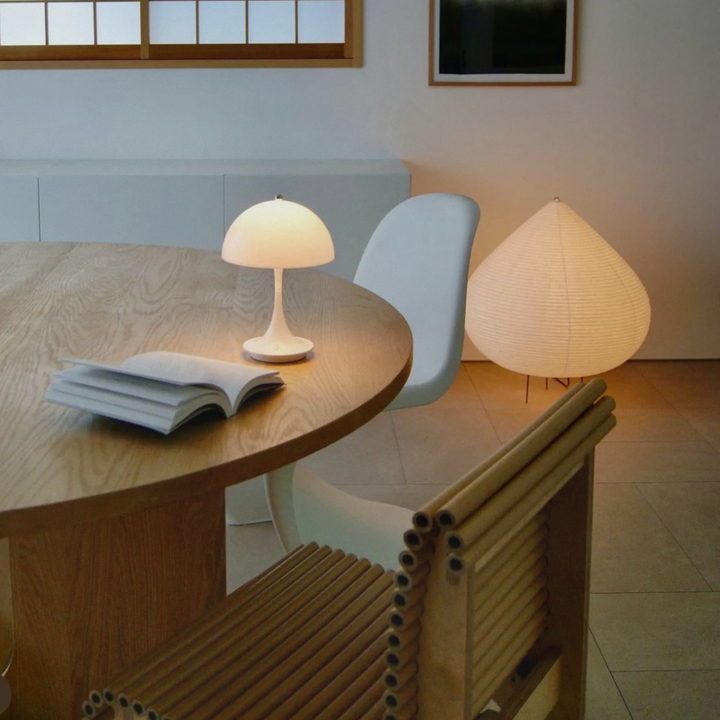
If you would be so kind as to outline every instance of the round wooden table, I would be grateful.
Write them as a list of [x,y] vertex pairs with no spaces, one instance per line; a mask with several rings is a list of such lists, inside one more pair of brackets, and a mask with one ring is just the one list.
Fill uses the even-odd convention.
[[116,363],[136,353],[160,349],[242,362],[242,341],[265,331],[272,309],[273,273],[229,266],[216,253],[176,248],[125,245],[24,243],[0,245],[0,539],[0,618],[0,656],[3,632],[14,622],[15,651],[9,677],[13,692],[12,719],[75,718],[89,688],[102,685],[104,679],[192,620],[225,595],[224,488],[300,459],[350,433],[383,409],[400,390],[409,374],[412,342],[409,328],[397,311],[380,298],[349,282],[312,270],[289,271],[285,284],[285,308],[291,330],[314,341],[314,353],[307,361],[277,366],[287,385],[281,391],[252,398],[233,419],[201,418],[165,437],[145,429],[43,402],[44,390],[63,357],[81,357]]

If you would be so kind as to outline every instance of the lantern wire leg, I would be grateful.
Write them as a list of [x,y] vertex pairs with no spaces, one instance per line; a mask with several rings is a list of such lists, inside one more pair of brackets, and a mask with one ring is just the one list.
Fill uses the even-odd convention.
[[[553,378],[553,379],[565,388],[569,388],[571,383],[571,378],[565,378],[567,379]],[[526,383],[525,404],[528,404],[529,400],[529,393],[530,375],[526,375]],[[549,378],[545,377],[545,390],[547,391],[549,388]],[[581,383],[585,381],[583,376],[579,380]]]

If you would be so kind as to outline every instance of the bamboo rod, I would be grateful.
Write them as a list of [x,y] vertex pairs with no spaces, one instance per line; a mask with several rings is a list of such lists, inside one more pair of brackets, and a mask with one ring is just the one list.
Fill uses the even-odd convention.
[[89,701],[94,708],[101,708],[105,703],[101,693],[99,691],[92,689],[89,694]]
[[472,679],[473,685],[478,684],[491,668],[499,666],[498,659],[508,652],[512,654],[524,643],[527,637],[535,633],[539,636],[546,625],[549,610],[544,605],[538,609],[521,625],[511,625],[498,639],[495,645],[490,648],[486,653],[474,658],[474,663],[472,669]]
[[547,560],[545,553],[548,544],[543,540],[531,554],[510,573],[499,579],[498,583],[488,583],[487,587],[478,592],[473,600],[474,617],[477,619],[490,613],[493,609],[506,595],[523,582],[529,583],[544,574],[547,566]]
[[401,567],[408,572],[412,572],[419,569],[421,565],[431,559],[435,551],[435,543],[429,543],[416,551],[410,550],[405,550],[400,553],[399,558]]
[[484,682],[476,684],[473,688],[472,699],[472,716],[475,717],[487,704],[501,682],[511,674],[517,666],[530,651],[537,641],[545,628],[541,628],[537,634],[529,633],[522,643],[518,645],[514,651],[510,648],[499,658],[495,667],[489,671]]
[[407,548],[413,550],[417,550],[430,541],[432,535],[429,533],[422,533],[414,528],[404,532],[403,537],[404,542]]
[[511,585],[506,585],[507,591],[491,597],[475,614],[472,632],[474,638],[480,638],[497,623],[504,613],[519,600],[524,599],[526,603],[538,592],[545,588],[547,584],[546,566],[545,562],[537,562],[526,575],[522,576],[518,583]]
[[478,657],[488,652],[489,648],[495,645],[506,630],[511,626],[521,626],[542,608],[547,608],[548,591],[543,588],[528,598],[531,592],[525,593],[509,608],[499,617],[495,626],[487,626],[473,636],[474,656]]
[[[357,564],[330,588],[293,617],[292,628],[288,622],[273,638],[276,643],[272,652],[254,646],[250,652],[235,653],[228,663],[225,658],[220,662],[213,662],[192,676],[192,692],[174,688],[162,700],[162,708],[176,720],[180,720],[191,713],[194,720],[220,720],[226,717],[237,717],[234,708],[237,702],[244,704],[256,696],[257,692],[266,687],[272,672],[297,650],[302,647],[317,646],[320,640],[337,634],[351,619],[357,608],[375,600],[388,589],[387,578],[379,566],[374,566],[368,570],[361,568],[362,564],[348,556]],[[237,680],[240,676],[246,686],[242,698],[238,698]]]
[[[437,522],[440,527],[454,528],[465,521],[470,515],[524,468],[536,458],[538,449],[552,444],[605,392],[606,386],[602,380],[596,378],[579,390],[566,402],[547,416],[544,422],[537,427],[509,452],[495,462],[484,473],[445,503],[437,512]],[[614,400],[607,398],[608,402],[614,406]]]
[[128,708],[121,707],[118,703],[113,703],[110,707],[114,714],[114,720],[134,720],[132,710]]
[[[485,552],[480,559],[472,563],[473,570],[477,575],[484,574],[486,569],[499,554],[505,550],[506,546],[512,543],[517,536],[527,524],[522,522],[516,525],[505,535],[498,539],[497,544]],[[541,556],[547,548],[548,538],[548,529],[546,524],[543,532],[538,534],[542,538],[528,550],[527,555],[532,555]],[[539,514],[546,518],[548,515],[544,504],[539,512],[530,517],[528,521]],[[522,561],[522,554],[518,552],[518,562]],[[470,556],[474,555],[474,550],[471,549]],[[544,543],[546,547],[541,547]],[[466,560],[471,559],[466,556]]]
[[430,573],[431,566],[429,562],[426,562],[412,572],[404,570],[400,570],[395,573],[395,581],[399,588],[407,592],[420,582],[424,581]]
[[[335,583],[352,582],[354,577],[363,570],[354,559],[337,550],[299,576],[275,596],[270,596],[263,604],[264,596],[256,598],[258,606],[247,608],[246,612],[233,618],[224,628],[214,626],[213,631],[201,637],[180,637],[173,652],[157,671],[127,686],[127,692],[152,698],[165,697],[167,686],[181,686],[184,678],[202,676],[223,659],[230,661],[247,650],[256,650],[258,646],[271,650],[272,646],[257,644],[267,635],[281,625],[285,629],[301,622],[301,618],[311,612],[305,609]],[[365,567],[370,565],[366,560]]]
[[[524,498],[474,544],[465,551],[464,556],[460,558],[454,554],[448,556],[449,573],[463,574],[469,564],[474,566],[476,572],[486,563],[488,558],[494,556],[493,546],[506,545],[522,528],[526,522],[549,502],[575,474],[582,465],[583,461],[594,447],[616,424],[615,417],[611,415],[582,443],[573,450],[529,495]],[[452,560],[459,561],[451,565]]]
[[82,701],[81,707],[84,717],[93,718],[97,715],[97,710],[89,700]]
[[382,658],[378,651],[382,644],[382,641],[375,641],[334,676],[330,682],[308,683],[296,694],[301,695],[302,703],[297,709],[294,703],[286,705],[289,712],[285,712],[286,703],[279,707],[266,720],[315,720],[319,712],[333,703],[350,687],[354,685],[366,673],[374,672],[377,679],[383,673]]
[[[383,711],[385,707],[384,699],[381,693],[379,700],[363,715],[357,720],[379,720],[382,716]],[[344,717],[339,720],[350,720]]]
[[[458,552],[470,545],[495,524],[514,506],[540,483],[576,448],[601,425],[604,420],[609,417],[615,407],[615,400],[606,396],[596,404],[562,433],[557,435],[551,444],[542,446],[542,452],[538,453],[538,445],[533,445],[535,453],[533,457],[524,457],[522,468],[516,475],[509,475],[503,471],[503,483],[492,496],[472,506],[468,504],[464,505],[468,510],[464,515],[461,526],[446,534],[445,541],[449,551]],[[514,467],[517,463],[512,463],[512,455],[507,455],[508,466]]]
[[416,680],[412,680],[397,691],[390,690],[386,690],[384,696],[386,706],[393,710],[399,709],[407,703],[416,699],[418,686]]
[[547,538],[548,532],[546,521],[547,513],[539,513],[530,520],[507,545],[482,567],[480,571],[473,574],[473,585],[476,595],[483,589],[491,585],[496,578],[512,571],[529,556],[535,552],[537,547]]
[[403,668],[408,664],[416,660],[419,650],[419,644],[417,639],[402,648],[397,650],[387,650],[385,654],[385,659],[388,667],[393,670],[399,670]]
[[508,700],[502,705],[502,719],[508,720],[531,717],[548,717],[560,698],[560,692],[562,680],[562,654],[559,648],[554,647],[547,650],[534,664],[529,674],[522,681]]
[[[501,652],[495,655],[491,661],[483,661],[483,668],[481,673],[477,664],[472,670],[472,700],[473,708],[483,699],[485,700],[482,707],[488,702],[500,681],[506,676],[505,668],[509,665],[508,672],[516,667],[533,646],[546,627],[547,613],[539,612],[530,620],[506,643],[501,648]],[[486,692],[490,692],[490,696],[486,697]]]
[[418,707],[416,702],[412,701],[407,703],[401,708],[397,710],[393,710],[387,709],[383,716],[383,720],[414,720],[418,711]]
[[[265,720],[268,709],[281,703],[294,702],[293,693],[306,682],[320,679],[327,683],[337,676],[338,671],[342,664],[338,660],[354,637],[367,630],[377,643],[377,648],[382,646],[383,630],[386,625],[384,615],[387,605],[384,586],[382,595],[377,597],[371,608],[363,610],[367,602],[367,598],[362,597],[352,602],[346,614],[349,618],[336,613],[325,619],[326,623],[319,632],[314,629],[311,637],[296,649],[288,648],[289,655],[268,672],[262,668],[254,668],[252,673],[243,677],[250,688],[218,712],[206,717],[220,720],[241,717],[245,720]],[[365,670],[363,666],[357,666],[358,671]],[[368,629],[368,620],[372,623]]]
[[584,386],[578,383],[566,393],[555,403],[518,434],[489,457],[426,504],[413,517],[413,525],[421,533],[429,532],[436,524],[433,519],[436,513],[453,498],[522,442],[539,427],[561,407],[569,401]]
[[427,590],[425,583],[420,583],[407,592],[398,590],[396,589],[393,593],[391,599],[393,605],[398,609],[402,611],[407,611],[408,608],[421,601]]
[[[382,708],[383,698],[383,688],[381,684],[376,681],[349,706],[345,710],[336,720],[361,720],[376,708]],[[379,714],[374,717],[379,717]]]
[[308,571],[279,597],[270,599],[261,610],[251,614],[252,629],[248,630],[242,623],[235,623],[219,638],[198,639],[192,644],[183,639],[173,657],[174,662],[164,665],[161,674],[147,678],[144,683],[130,686],[134,697],[146,697],[148,701],[166,709],[187,695],[192,687],[216,675],[219,669],[240,661],[257,660],[270,653],[290,635],[300,630],[312,616],[315,609],[325,601],[324,593],[335,587],[345,588],[365,572],[369,562],[362,564],[338,551],[341,559],[328,568],[327,563],[335,559],[330,555],[324,562]]
[[391,628],[399,630],[405,630],[417,620],[419,619],[422,614],[423,608],[422,602],[418,602],[409,608],[407,611],[393,610],[389,613],[389,621]]
[[[310,566],[331,555],[331,551],[328,547],[320,548],[314,542],[296,549],[252,581],[236,591],[220,602],[213,610],[210,616],[205,616],[189,626],[184,636],[188,643],[205,637],[221,628],[224,635],[226,623],[237,617],[241,623],[248,617],[247,609],[253,607],[258,598],[272,590],[273,594],[303,575]],[[176,637],[171,637],[144,656],[142,665],[135,664],[128,667],[113,678],[112,685],[121,688],[136,682],[142,677],[152,673],[157,667],[166,666],[176,649]],[[116,694],[111,686],[102,691],[106,701],[113,702]]]
[[388,648],[396,651],[405,648],[417,639],[421,631],[421,623],[417,621],[410,624],[404,629],[394,628],[389,629],[386,635]]
[[367,668],[352,661],[357,658],[357,651],[348,654],[348,649],[358,637],[362,637],[361,647],[366,647],[375,641],[376,647],[382,647],[383,630],[386,626],[384,615],[387,601],[381,596],[346,625],[339,619],[334,623],[341,629],[334,633],[332,627],[326,627],[319,635],[296,652],[294,657],[288,657],[269,674],[253,685],[252,691],[243,695],[240,705],[234,700],[231,707],[234,717],[242,716],[243,720],[267,720],[278,717],[295,717],[291,710],[300,707],[313,696],[313,689],[319,690],[336,677],[341,668],[354,665],[358,675]]
[[121,717],[118,715],[114,715],[112,707],[106,707],[102,710],[95,716],[96,720],[113,720],[114,716],[116,718]]
[[365,694],[372,693],[375,698],[378,692],[381,699],[383,688],[380,681],[381,670],[378,674],[377,665],[373,665],[363,672],[357,680],[348,686],[328,705],[324,706],[320,712],[313,716],[313,720],[338,720],[346,709],[351,707]]
[[383,711],[385,708],[385,702],[381,694],[380,699],[359,719],[361,720],[379,720],[382,716]]
[[383,674],[383,681],[385,686],[391,690],[396,691],[403,687],[418,674],[418,665],[416,661],[407,665],[401,670],[386,670]]

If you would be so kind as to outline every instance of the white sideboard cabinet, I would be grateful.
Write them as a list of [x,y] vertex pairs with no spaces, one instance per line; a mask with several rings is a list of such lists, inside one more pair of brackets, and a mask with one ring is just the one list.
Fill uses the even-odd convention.
[[323,269],[351,280],[368,239],[384,214],[410,195],[410,173],[401,160],[189,161],[61,160],[57,161],[0,161],[0,242],[33,241],[58,241],[154,244],[220,250],[225,231],[237,215],[250,206],[279,195],[311,207],[326,223],[337,248],[335,261]]

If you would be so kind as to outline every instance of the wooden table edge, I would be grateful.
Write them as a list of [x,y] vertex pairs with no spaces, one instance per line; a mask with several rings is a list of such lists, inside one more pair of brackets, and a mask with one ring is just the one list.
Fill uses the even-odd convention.
[[297,461],[339,440],[362,426],[389,405],[403,387],[410,373],[412,362],[412,351],[404,366],[395,378],[379,393],[334,421],[300,437],[254,454],[188,475],[170,478],[141,486],[29,508],[23,508],[4,512],[0,517],[0,539],[64,528],[71,525],[128,514],[181,501],[217,491]]

